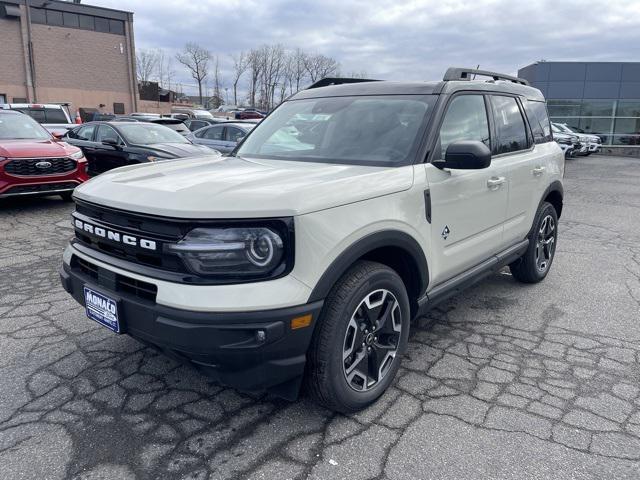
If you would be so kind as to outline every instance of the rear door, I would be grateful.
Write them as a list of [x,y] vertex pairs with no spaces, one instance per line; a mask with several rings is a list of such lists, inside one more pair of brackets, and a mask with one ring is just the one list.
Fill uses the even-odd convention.
[[[501,250],[503,243],[503,232],[508,194],[508,180],[503,162],[494,160],[487,169],[470,170],[458,169],[439,169],[431,163],[425,165],[431,206],[432,255],[432,286],[436,285],[482,262]],[[493,144],[487,98],[481,93],[464,93],[451,97],[439,128],[439,133],[431,161],[443,159],[449,145],[455,141],[466,140],[481,141],[491,148]]]
[[218,150],[222,152],[225,148],[224,141],[224,125],[213,125],[213,126],[203,129],[196,134],[196,143],[205,145],[213,149]]
[[495,94],[490,96],[492,106],[496,135],[496,141],[494,147],[494,160],[503,163],[506,169],[506,175],[509,180],[509,195],[506,205],[506,216],[504,234],[504,244],[510,246],[524,239],[527,235],[533,221],[532,214],[532,204],[538,200],[534,199],[535,187],[540,178],[537,169],[543,166],[535,164],[540,154],[536,151],[532,135],[525,118],[520,99],[513,96],[499,95]]

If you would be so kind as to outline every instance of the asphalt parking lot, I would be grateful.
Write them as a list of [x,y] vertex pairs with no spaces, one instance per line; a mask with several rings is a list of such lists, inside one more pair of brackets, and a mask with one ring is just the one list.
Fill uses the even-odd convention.
[[175,362],[125,336],[116,336],[86,318],[83,310],[60,288],[57,271],[64,245],[71,234],[69,215],[72,205],[53,198],[0,202],[0,479],[167,479],[312,478],[316,479],[639,478],[640,463],[640,160],[594,156],[567,161],[565,202],[555,263],[546,281],[534,286],[519,285],[505,272],[454,298],[414,324],[409,349],[394,387],[372,408],[351,416],[335,415],[304,399],[291,403],[265,396],[250,396],[216,386],[191,368]]

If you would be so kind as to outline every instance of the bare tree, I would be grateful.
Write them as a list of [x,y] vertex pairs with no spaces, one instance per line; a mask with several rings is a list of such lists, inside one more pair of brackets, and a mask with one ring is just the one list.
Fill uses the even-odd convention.
[[313,83],[321,79],[335,74],[339,68],[339,63],[334,59],[321,54],[316,54],[314,55],[307,55],[304,62],[305,68],[309,76],[312,83]]
[[291,77],[290,92],[292,94],[298,92],[301,88],[307,73],[305,65],[307,54],[298,47],[291,55],[290,73]]
[[234,64],[233,77],[233,91],[234,105],[238,105],[237,94],[237,90],[240,79],[249,67],[249,54],[246,54],[243,50],[237,55],[232,56]]
[[213,107],[218,108],[223,101],[221,90],[222,79],[220,74],[219,63],[219,59],[217,54],[214,59],[213,80]]
[[158,61],[158,55],[157,51],[146,49],[138,49],[136,52],[136,68],[137,78],[139,82],[145,84],[152,80],[154,74],[155,74]]
[[188,69],[192,77],[197,82],[199,95],[199,101],[201,105],[203,102],[203,96],[202,91],[203,83],[208,74],[209,61],[211,60],[211,53],[206,49],[193,42],[190,42],[185,45],[183,52],[176,55],[176,59]]
[[173,62],[172,57],[166,55],[163,49],[157,49],[158,55],[157,75],[160,86],[168,90],[172,90],[172,83],[175,76],[175,71],[173,68]]
[[256,99],[263,62],[261,60],[261,49],[254,49],[249,52],[247,61],[250,74],[250,79],[248,99],[251,107],[256,106]]

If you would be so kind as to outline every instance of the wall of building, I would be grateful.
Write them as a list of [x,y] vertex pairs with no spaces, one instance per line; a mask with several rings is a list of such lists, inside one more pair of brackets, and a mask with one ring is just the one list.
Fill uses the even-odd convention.
[[640,143],[640,63],[634,62],[540,62],[520,69],[517,75],[530,81],[533,86],[540,89],[546,97],[550,116],[553,121],[566,124],[600,136],[604,144],[622,148],[636,148]]
[[104,111],[112,112],[114,102],[125,103],[125,112],[131,112],[133,106],[130,92],[126,36],[37,24],[32,26],[38,101],[44,103],[48,101],[70,101],[74,110],[81,107],[97,108],[101,104],[105,104]]
[[31,78],[29,71],[27,7],[23,0],[2,0],[16,5],[20,11],[20,17],[0,18],[0,56],[2,63],[0,70],[0,93],[7,102],[26,101],[34,103],[70,102],[73,113],[80,108],[98,108],[105,113],[114,111],[114,103],[123,104],[125,114],[136,110],[137,94],[134,59],[135,57],[131,13],[102,9],[88,5],[58,2],[50,2],[31,8],[31,36],[34,72],[33,81],[35,88],[31,88]]
[[21,37],[20,23],[16,21],[0,18],[0,46],[2,63],[0,77],[0,94],[6,95],[7,101],[11,101],[14,97],[27,98],[25,57]]

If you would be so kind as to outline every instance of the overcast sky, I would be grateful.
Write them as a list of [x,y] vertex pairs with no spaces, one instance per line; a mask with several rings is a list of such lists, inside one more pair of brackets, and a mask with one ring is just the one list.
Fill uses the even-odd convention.
[[[640,49],[640,0],[601,1],[579,0],[442,0],[438,1],[316,0],[83,0],[83,3],[133,11],[136,48],[162,48],[174,54],[189,40],[206,47],[220,58],[225,83],[229,83],[229,74],[223,71],[230,67],[230,55],[266,43],[278,43],[291,48],[298,47],[333,57],[340,62],[342,73],[366,72],[369,77],[400,80],[438,80],[448,66],[474,66],[481,64],[481,68],[515,74],[518,68],[540,59],[555,60],[638,61]],[[185,83],[193,83],[179,65],[175,65],[178,78]]]

